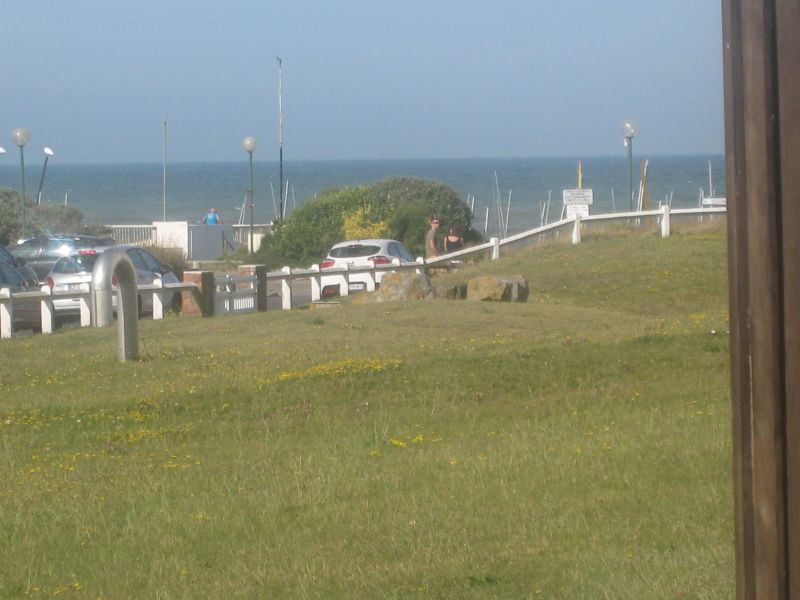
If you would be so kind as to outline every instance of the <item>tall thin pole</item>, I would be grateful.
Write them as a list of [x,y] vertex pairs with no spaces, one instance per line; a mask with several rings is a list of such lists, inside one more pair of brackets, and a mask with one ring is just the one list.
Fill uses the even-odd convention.
[[37,195],[37,205],[41,205],[43,184],[46,172],[48,162],[49,158],[49,154],[45,154],[45,159],[39,184]]
[[632,180],[633,182],[632,165],[632,137],[627,137],[625,138],[627,150],[628,170],[628,183],[630,207],[630,211],[633,212],[633,187]]
[[20,163],[21,181],[22,199],[21,203],[22,225],[22,237],[24,240],[27,236],[26,223],[26,191],[25,178],[24,155],[23,145],[19,145],[20,153]]
[[254,233],[254,213],[253,190],[253,154],[251,150],[249,153],[249,201],[250,223],[250,241],[249,245],[250,249],[250,254],[253,254],[254,250],[253,231]]
[[163,123],[163,217],[162,221],[166,221],[167,188],[167,117],[165,116]]
[[277,57],[279,78],[278,87],[279,119],[279,180],[281,193],[280,196],[280,209],[278,213],[278,220],[282,219],[284,211],[284,202],[283,191],[284,187],[283,162],[283,124],[284,120],[282,108],[282,61],[280,57]]

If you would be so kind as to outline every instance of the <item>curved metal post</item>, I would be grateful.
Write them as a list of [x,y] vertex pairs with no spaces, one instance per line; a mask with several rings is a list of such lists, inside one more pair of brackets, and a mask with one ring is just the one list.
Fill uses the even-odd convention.
[[118,357],[121,362],[138,359],[138,310],[136,276],[133,264],[125,251],[120,248],[113,248],[102,253],[94,266],[92,276],[92,292],[94,299],[96,327],[108,327],[113,323],[112,290],[112,280],[115,274],[117,278],[118,294],[117,312],[118,316]]

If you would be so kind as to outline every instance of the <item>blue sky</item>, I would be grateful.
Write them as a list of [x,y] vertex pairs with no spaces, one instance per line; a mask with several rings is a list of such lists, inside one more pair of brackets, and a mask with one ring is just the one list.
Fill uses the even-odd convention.
[[641,129],[634,146],[638,155],[720,153],[724,151],[720,4],[710,0],[315,0],[190,0],[24,0],[4,0],[0,6],[4,49],[1,60],[4,83],[0,101],[0,144],[13,156],[11,130],[23,125],[31,131],[31,163],[40,160],[41,146],[52,146],[61,163],[160,162],[163,150],[163,119],[168,118],[168,154],[171,161],[243,160],[242,138],[251,134],[259,140],[255,160],[278,160],[278,55],[283,59],[284,151],[285,160],[623,155],[620,124],[633,116]]

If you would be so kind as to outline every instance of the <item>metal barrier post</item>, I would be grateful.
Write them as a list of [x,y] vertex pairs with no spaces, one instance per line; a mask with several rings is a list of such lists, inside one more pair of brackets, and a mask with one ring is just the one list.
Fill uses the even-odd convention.
[[117,314],[118,328],[118,358],[121,362],[138,359],[138,302],[135,270],[131,260],[122,248],[112,248],[102,253],[93,268],[91,286],[95,300],[96,327],[109,327],[113,321],[112,288],[112,279],[116,275],[118,292]]

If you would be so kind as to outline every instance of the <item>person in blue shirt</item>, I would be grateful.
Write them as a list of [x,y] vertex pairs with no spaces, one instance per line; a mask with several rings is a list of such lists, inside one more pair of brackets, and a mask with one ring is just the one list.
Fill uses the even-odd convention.
[[218,224],[222,223],[222,220],[218,213],[217,208],[211,208],[208,214],[203,217],[202,222],[204,224],[211,225]]

